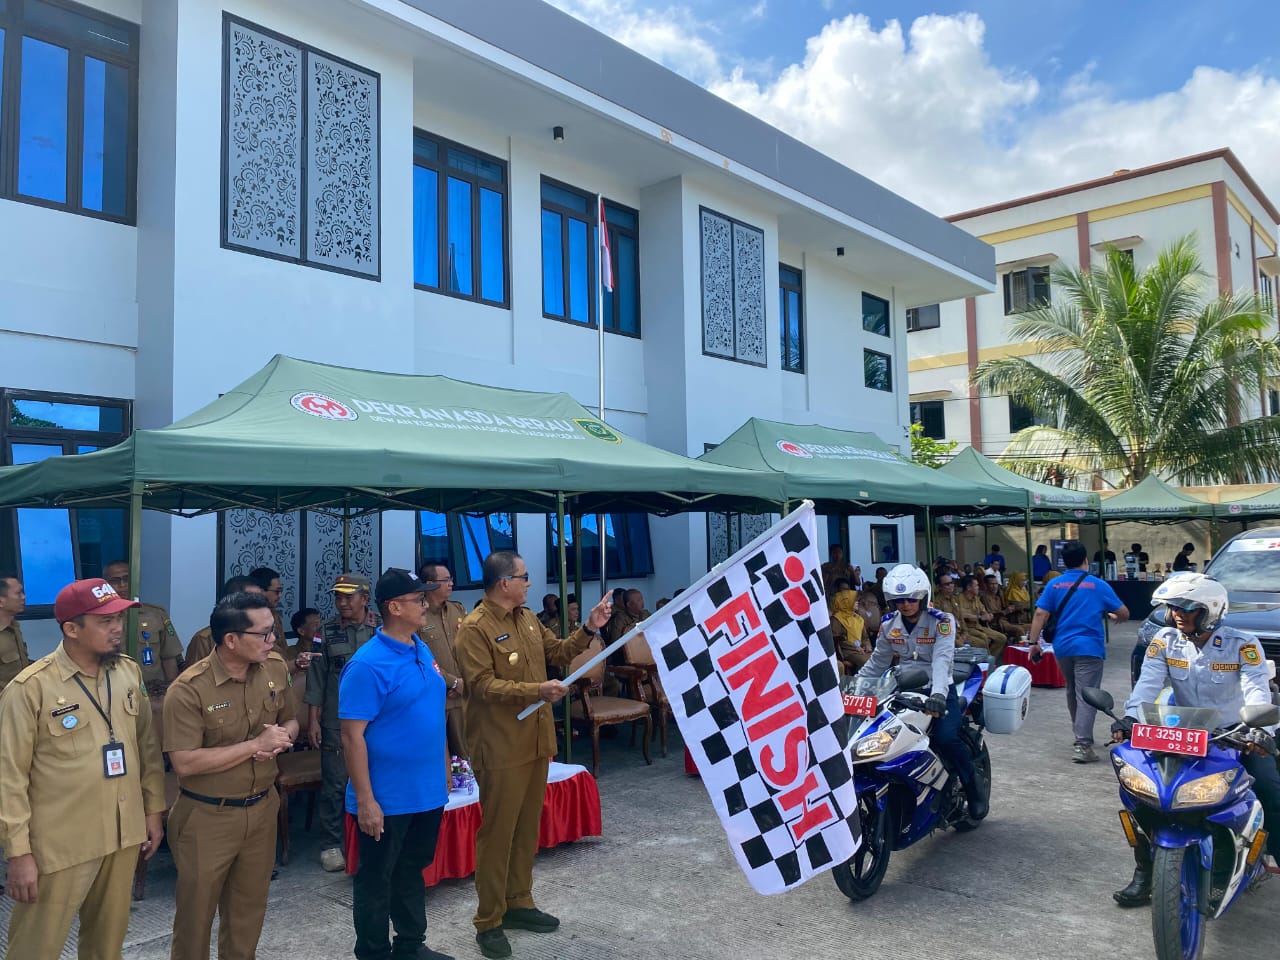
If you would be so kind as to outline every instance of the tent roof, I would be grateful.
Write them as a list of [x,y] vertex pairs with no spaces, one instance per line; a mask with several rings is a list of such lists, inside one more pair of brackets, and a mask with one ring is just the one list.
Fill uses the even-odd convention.
[[[796,425],[752,418],[700,460],[765,472],[781,479],[788,500],[812,499],[820,513],[906,513],[922,507],[949,509],[957,513],[972,513],[994,508],[1026,508],[1030,499],[1027,490],[1004,485],[951,477],[911,462],[874,434],[840,430],[819,425]],[[884,505],[900,505],[906,509],[886,509]]]
[[1280,485],[1260,494],[1250,497],[1219,504],[1219,515],[1226,518],[1249,517],[1280,517]]
[[608,510],[670,512],[732,509],[747,512],[773,511],[784,498],[781,484],[771,476],[704,463],[643,444],[608,427],[568,395],[509,390],[433,376],[417,376],[348,369],[276,355],[262,370],[202,409],[167,428],[137,431],[122,444],[102,451],[0,469],[0,506],[61,505],[103,506],[127,504],[132,482],[142,482],[145,508],[195,513],[240,506],[279,511],[348,507],[354,510],[405,509],[554,512],[557,491],[576,496],[572,508],[585,513]]
[[1211,518],[1214,514],[1213,504],[1178,490],[1153,475],[1149,475],[1133,487],[1103,501],[1102,512],[1106,521],[1127,520],[1163,520],[1170,521],[1182,519]]
[[960,480],[977,483],[1001,485],[1029,491],[1032,507],[1041,510],[1051,509],[1064,510],[1098,510],[1102,499],[1095,493],[1064,488],[1038,482],[1019,475],[1001,466],[969,446],[940,468],[942,473]]

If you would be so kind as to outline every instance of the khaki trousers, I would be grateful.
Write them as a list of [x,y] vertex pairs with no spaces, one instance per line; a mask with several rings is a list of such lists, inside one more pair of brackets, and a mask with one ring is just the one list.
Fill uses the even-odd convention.
[[74,916],[80,916],[78,960],[119,960],[129,921],[132,880],[141,847],[133,845],[102,858],[98,858],[38,877],[37,902],[33,904],[15,903],[8,932],[7,960],[58,960],[67,940]]
[[467,748],[465,732],[465,709],[459,707],[446,710],[446,722],[447,744],[451,756],[457,756],[463,758],[469,758],[469,752]]
[[279,796],[273,788],[265,798],[251,807],[216,807],[180,795],[168,819],[169,843],[177,871],[176,898],[171,960],[208,960],[212,923],[215,913],[219,916],[218,957],[222,960],[254,960],[266,910],[270,880],[275,858]]
[[542,759],[513,768],[475,771],[480,797],[482,823],[477,833],[475,882],[478,898],[478,909],[473,921],[478,932],[500,927],[504,913],[511,908],[533,908],[532,874],[550,760]]

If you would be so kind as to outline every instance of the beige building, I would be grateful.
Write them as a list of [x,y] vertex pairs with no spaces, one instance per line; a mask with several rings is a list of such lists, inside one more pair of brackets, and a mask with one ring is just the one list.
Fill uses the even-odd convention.
[[[1035,422],[1006,396],[980,396],[969,378],[980,362],[996,358],[1037,354],[1037,343],[1011,342],[1007,318],[1039,300],[1055,298],[1049,273],[1058,265],[1098,264],[1107,243],[1131,252],[1137,269],[1146,268],[1173,239],[1195,232],[1211,291],[1254,291],[1266,299],[1275,320],[1276,300],[1272,295],[1280,270],[1276,236],[1280,213],[1229,149],[1220,149],[992,205],[946,218],[996,248],[997,280],[995,293],[907,311],[911,417],[924,425],[926,435],[970,445],[991,456],[1002,452],[1013,434]],[[1249,415],[1280,412],[1280,383],[1252,400]]]

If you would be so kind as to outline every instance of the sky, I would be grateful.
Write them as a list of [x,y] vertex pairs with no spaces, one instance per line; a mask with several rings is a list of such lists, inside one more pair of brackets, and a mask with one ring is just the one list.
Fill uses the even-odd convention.
[[549,2],[935,213],[942,215],[1225,146],[1231,148],[1273,201],[1280,203],[1280,0],[1037,0],[990,0],[960,4],[878,0],[549,0]]

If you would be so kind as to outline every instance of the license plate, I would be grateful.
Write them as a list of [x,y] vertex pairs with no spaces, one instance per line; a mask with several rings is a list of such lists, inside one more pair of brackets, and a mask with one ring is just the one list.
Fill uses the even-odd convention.
[[1181,755],[1203,757],[1207,755],[1209,740],[1209,731],[1199,729],[1179,728],[1142,724],[1134,724],[1130,740],[1132,746],[1142,749]]
[[876,696],[856,696],[847,694],[843,696],[844,714],[861,717],[874,717],[878,713]]

